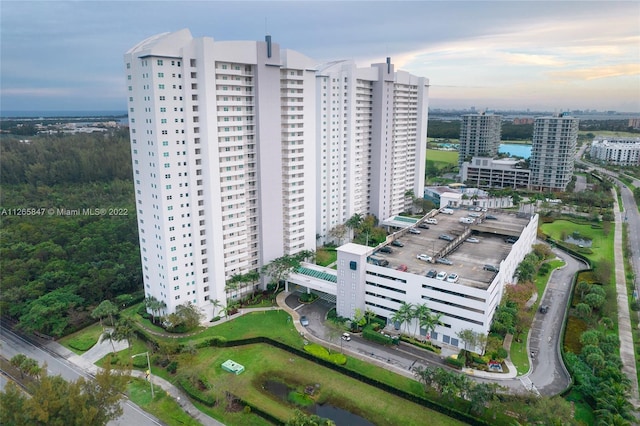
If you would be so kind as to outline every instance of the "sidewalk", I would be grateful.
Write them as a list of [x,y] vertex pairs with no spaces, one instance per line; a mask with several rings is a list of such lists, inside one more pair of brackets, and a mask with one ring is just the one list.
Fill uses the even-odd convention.
[[622,371],[629,379],[631,383],[630,397],[630,401],[636,408],[640,408],[640,402],[636,367],[628,301],[622,241],[622,217],[617,200],[617,191],[613,189],[615,225],[614,246],[615,271],[616,287],[617,294],[618,326],[620,345],[620,355],[622,362]]
[[[192,404],[187,395],[183,393],[180,389],[164,379],[152,374],[152,381],[155,387],[160,387],[176,400],[183,410],[202,425],[207,426],[224,426],[224,424],[208,416],[200,411]],[[98,367],[90,360],[84,357],[87,356],[92,359],[96,357],[90,354],[92,351],[88,351],[82,356],[76,354],[53,340],[46,344],[47,349],[79,367],[87,373],[93,376],[97,373]],[[96,344],[93,351],[95,353],[104,351],[104,345],[110,354],[112,350],[111,345],[107,340]],[[131,373],[132,376],[144,379],[146,374],[141,371],[133,370]],[[122,348],[116,347],[117,350],[126,349],[126,345]]]

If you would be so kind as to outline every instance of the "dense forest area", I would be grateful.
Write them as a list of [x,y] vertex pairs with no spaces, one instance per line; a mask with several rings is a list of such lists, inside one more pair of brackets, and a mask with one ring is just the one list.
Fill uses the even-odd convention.
[[36,187],[42,185],[47,186],[70,183],[107,182],[115,179],[132,180],[132,171],[129,138],[127,130],[118,130],[113,132],[69,135],[62,134],[37,136],[25,143],[16,138],[2,136],[0,167],[0,181],[4,185],[26,183]]
[[55,136],[36,136],[27,144],[3,135],[0,145],[0,164],[2,187],[0,203],[1,220],[0,237],[0,312],[15,319],[23,329],[56,336],[65,334],[88,323],[92,307],[107,299],[125,301],[120,296],[142,291],[142,284],[136,215],[131,170],[129,137],[123,130],[108,133]]

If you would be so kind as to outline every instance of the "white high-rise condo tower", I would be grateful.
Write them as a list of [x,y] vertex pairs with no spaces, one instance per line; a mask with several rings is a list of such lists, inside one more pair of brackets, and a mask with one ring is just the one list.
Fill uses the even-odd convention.
[[421,197],[424,185],[428,80],[401,71],[395,72],[390,61],[367,68],[357,68],[350,61],[321,65],[298,52],[282,49],[267,36],[264,42],[246,41],[215,41],[209,37],[195,38],[186,30],[152,36],[125,53],[131,145],[145,294],[167,304],[163,314],[174,312],[177,306],[191,301],[209,318],[220,313],[210,301],[226,302],[254,290],[254,284],[239,291],[226,291],[230,277],[252,273],[279,256],[315,249],[317,235],[325,236],[334,224],[343,223],[354,213],[374,214],[381,220],[404,210],[408,190]]
[[532,189],[556,191],[564,191],[571,180],[573,174],[578,132],[578,119],[568,116],[565,112],[554,116],[536,118],[534,124],[532,151],[530,160],[531,178]]
[[265,42],[234,41],[216,42],[210,38],[193,38],[188,29],[147,38],[125,54],[132,156],[145,294],[166,303],[165,313],[174,312],[177,305],[191,302],[202,309],[209,318],[214,315],[212,300],[227,304],[225,284],[231,276],[258,270],[260,266],[282,255],[315,248],[315,69],[310,59],[294,51],[282,50],[268,38]]
[[422,197],[424,186],[428,105],[428,79],[415,76],[403,71],[394,72],[393,65],[388,57],[386,63],[374,64],[368,68],[358,68],[352,61],[337,61],[320,65],[317,69],[317,180],[318,184],[317,199],[317,231],[323,243],[334,226],[343,224],[354,214],[372,214],[382,220],[406,210],[409,199],[406,195],[409,190],[418,197]]

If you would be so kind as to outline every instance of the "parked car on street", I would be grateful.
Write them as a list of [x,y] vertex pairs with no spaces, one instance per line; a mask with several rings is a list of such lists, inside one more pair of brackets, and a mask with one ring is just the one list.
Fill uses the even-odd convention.
[[350,334],[345,332],[341,337],[342,340],[346,341],[350,341],[351,339],[351,338]]
[[431,278],[436,278],[437,274],[437,271],[434,269],[432,269],[427,272],[426,277]]
[[392,253],[392,249],[390,247],[386,246],[385,246],[381,248],[380,247],[379,252],[384,253]]
[[441,258],[443,257],[436,259],[436,262],[441,264],[452,265],[453,263],[453,262],[446,258]]
[[436,279],[441,280],[445,280],[448,275],[449,274],[445,271],[441,271],[436,275]]
[[429,227],[426,223],[422,223],[418,225],[419,228],[424,229],[429,229]]
[[484,264],[483,270],[484,270],[497,273],[498,272],[499,272],[498,268],[492,265],[486,264],[485,266]]
[[469,237],[471,238],[468,238],[464,241],[471,243],[479,243],[480,241],[479,239],[474,237]]
[[455,283],[457,282],[459,278],[457,274],[453,273],[449,274],[446,280],[446,281],[451,283]]
[[506,237],[505,242],[510,244],[514,244],[518,239],[519,238],[511,236],[507,238]]
[[309,325],[309,322],[306,316],[301,316],[300,319],[300,324],[305,327]]
[[433,218],[429,218],[424,221],[424,222],[428,224],[438,224],[438,223],[437,219]]
[[390,244],[396,247],[404,247],[404,244],[398,240],[395,240]]
[[417,259],[422,260],[427,262],[431,262],[432,261],[432,257],[425,254],[418,254],[417,257]]
[[451,236],[446,234],[443,234],[439,236],[439,239],[448,241],[452,241],[455,239]]
[[492,220],[498,220],[498,218],[496,216],[492,215],[487,215],[486,214],[485,219]]
[[417,229],[413,228],[409,228],[409,231],[408,232],[412,234],[420,234],[421,232]]

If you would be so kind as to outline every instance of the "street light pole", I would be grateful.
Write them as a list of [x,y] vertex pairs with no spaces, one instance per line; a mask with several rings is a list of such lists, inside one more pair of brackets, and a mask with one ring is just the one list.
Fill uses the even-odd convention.
[[134,358],[139,356],[146,355],[148,366],[149,384],[150,382],[152,401],[154,398],[154,393],[152,381],[151,367],[150,364],[149,351],[133,355],[131,358]]

